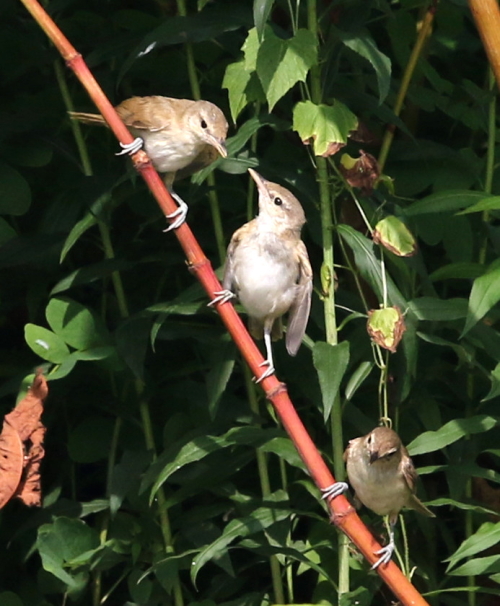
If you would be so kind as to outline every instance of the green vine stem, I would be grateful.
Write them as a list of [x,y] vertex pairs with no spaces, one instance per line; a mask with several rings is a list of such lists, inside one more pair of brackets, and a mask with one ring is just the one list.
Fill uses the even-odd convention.
[[[275,604],[285,604],[285,599],[281,575],[281,566],[277,557],[273,554],[270,558],[270,564]],[[266,454],[258,448],[256,450],[256,457],[261,488],[262,495],[264,499],[268,498],[271,494],[271,488]],[[252,373],[246,364],[243,365],[245,384],[251,410],[258,419],[260,414],[256,388],[255,384],[252,380]],[[257,421],[254,425],[258,426]]]
[[[397,96],[393,112],[397,118],[400,115],[407,92],[417,64],[423,50],[425,43],[430,35],[436,9],[433,3],[427,10],[420,27],[415,45],[412,51],[403,76]],[[386,130],[382,144],[378,160],[381,174],[385,165],[395,132],[395,126],[391,124]]]
[[[214,174],[210,173],[207,178],[207,182],[209,187],[208,195],[217,247],[220,264],[224,263],[226,252],[226,247],[218,198]],[[201,100],[201,91],[197,72],[194,57],[193,45],[188,41],[184,46],[186,53],[188,75],[192,93],[194,100]],[[179,16],[187,17],[187,8],[185,0],[176,0]]]
[[[135,389],[139,402],[139,407],[145,438],[146,447],[155,456],[155,444],[148,401],[143,397],[144,391],[144,385],[141,381],[135,380]],[[161,487],[157,494],[158,502],[158,512],[166,553],[173,553],[173,544],[164,491]],[[71,120],[73,132],[85,175],[91,177],[92,171],[88,151],[78,123]],[[121,319],[125,319],[129,317],[128,305],[120,273],[116,271],[111,274]],[[56,61],[54,65],[56,77],[65,106],[68,111],[73,111],[74,107],[60,63]],[[104,252],[106,259],[114,259],[115,255],[108,225],[103,221],[98,219],[97,223]],[[116,417],[111,448],[108,464],[107,492],[109,497],[109,484],[115,460],[119,433],[121,425],[121,419]],[[97,572],[94,579],[93,594],[93,606],[98,606],[103,603],[104,598],[101,598],[102,586],[100,572]],[[173,586],[175,606],[183,606],[183,596],[178,576]],[[106,541],[109,524],[109,515],[102,522],[100,535],[102,542]]]
[[[329,187],[328,164],[326,158],[316,157],[317,178],[319,186],[321,223],[323,251],[323,270],[330,276],[328,289],[324,294],[324,313],[326,332],[326,341],[332,345],[336,345],[338,341],[335,307],[333,225],[332,210]],[[337,481],[344,481],[346,477],[343,454],[342,410],[339,394],[336,395],[330,416],[334,472]],[[349,574],[349,542],[346,536],[338,534],[338,555],[339,559],[338,572],[338,601],[342,601],[344,595],[350,591]],[[310,75],[312,100],[316,105],[322,102],[321,71],[318,64],[311,69]],[[308,0],[307,6],[308,26],[309,31],[318,39],[318,18],[316,0]]]

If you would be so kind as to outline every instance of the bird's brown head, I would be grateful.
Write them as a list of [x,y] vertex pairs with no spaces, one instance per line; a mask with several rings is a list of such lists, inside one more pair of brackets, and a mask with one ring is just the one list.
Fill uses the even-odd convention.
[[227,121],[222,111],[215,105],[207,101],[198,101],[189,108],[189,114],[187,117],[188,128],[193,132],[197,134],[201,140],[215,148],[222,157],[227,157],[227,151],[225,143],[228,127]]
[[396,432],[387,427],[377,427],[364,437],[366,447],[369,457],[370,464],[378,462],[382,464],[393,461],[397,461],[401,458],[402,446],[401,440]]
[[287,189],[277,184],[267,181],[258,173],[252,169],[248,169],[257,187],[259,195],[259,216],[264,216],[271,219],[278,229],[299,231],[306,221],[302,206],[295,196]]

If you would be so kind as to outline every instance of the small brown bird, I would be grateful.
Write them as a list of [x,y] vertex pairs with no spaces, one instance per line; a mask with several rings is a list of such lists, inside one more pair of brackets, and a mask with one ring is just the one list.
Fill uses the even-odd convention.
[[[394,548],[394,529],[400,510],[404,507],[413,509],[424,515],[431,517],[436,517],[415,495],[416,489],[417,474],[407,450],[402,443],[397,433],[388,427],[377,427],[365,436],[350,440],[344,454],[348,478],[355,492],[355,498],[378,515],[389,515],[390,529],[389,544],[374,553],[381,556],[372,567],[373,569],[390,561]],[[323,498],[338,496],[347,489],[347,484],[339,482],[324,490]]]
[[[207,166],[217,159],[219,154],[223,157],[227,157],[227,151],[225,146],[228,124],[222,111],[215,105],[206,101],[197,101],[156,96],[133,97],[124,101],[115,108],[117,112],[136,139],[131,145],[123,146],[123,153],[135,154],[143,146],[157,171],[164,174],[165,185],[179,204],[179,208],[167,218],[178,217],[166,231],[179,227],[184,222],[187,212],[187,204],[173,192],[172,186],[178,171],[185,177]],[[78,112],[70,112],[71,118],[85,123],[107,125],[101,115]]]
[[281,316],[289,311],[289,318],[286,336],[286,347],[290,355],[296,355],[304,335],[310,311],[312,287],[312,272],[306,248],[300,238],[301,228],[306,221],[304,212],[298,200],[284,187],[266,180],[255,171],[248,169],[257,186],[259,197],[259,215],[235,232],[228,247],[223,284],[224,290],[213,294],[217,296],[210,304],[223,303],[233,297],[237,296],[249,314],[249,329],[254,338],[265,338],[267,358],[262,365],[268,366],[257,382],[274,373],[271,339],[279,339],[282,334]]

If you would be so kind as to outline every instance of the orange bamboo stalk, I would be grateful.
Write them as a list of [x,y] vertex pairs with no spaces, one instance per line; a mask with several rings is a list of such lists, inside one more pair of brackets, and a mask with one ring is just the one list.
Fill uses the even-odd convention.
[[469,0],[469,6],[474,19],[484,47],[498,86],[500,89],[500,9],[497,0]]
[[[119,140],[125,144],[131,142],[133,138],[102,91],[81,57],[36,0],[20,0],[52,41],[81,82]],[[286,385],[272,375],[261,382],[267,397],[272,403],[283,425],[298,451],[316,485],[321,489],[328,487],[335,481],[299,417],[287,393]],[[358,547],[371,565],[379,558],[373,554],[380,546],[343,495],[328,502],[333,521]],[[189,267],[204,287],[210,299],[214,298],[214,293],[223,289],[213,270],[210,262],[204,254],[188,225],[184,223],[174,232],[189,262]],[[226,327],[255,376],[260,376],[263,372],[261,365],[264,359],[231,303],[227,302],[216,307]],[[387,566],[378,566],[377,571],[404,606],[429,606],[426,601],[402,573],[392,560]],[[145,153],[141,150],[132,157],[136,167],[148,185],[165,215],[173,212],[177,207]]]

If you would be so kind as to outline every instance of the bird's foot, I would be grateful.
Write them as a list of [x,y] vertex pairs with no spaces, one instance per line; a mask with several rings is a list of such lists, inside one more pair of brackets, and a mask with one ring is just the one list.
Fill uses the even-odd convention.
[[171,191],[170,194],[175,201],[180,205],[174,212],[167,215],[166,216],[167,219],[175,219],[164,232],[168,232],[179,227],[185,222],[188,210],[188,205],[178,195]]
[[348,490],[348,484],[345,482],[336,482],[331,485],[325,488],[321,489],[322,495],[322,499],[333,499],[342,494]]
[[391,559],[395,548],[394,542],[392,539],[389,544],[379,550],[378,550],[373,553],[380,556],[378,560],[372,565],[371,569],[374,570],[378,568],[382,564],[387,565]]
[[214,297],[206,306],[211,307],[217,304],[223,304],[232,299],[232,298],[236,298],[236,294],[228,289],[225,289],[220,291],[216,291],[213,293]]
[[266,360],[260,364],[259,367],[262,367],[267,365],[268,367],[260,377],[254,377],[253,380],[258,385],[261,381],[275,373],[275,369],[271,361],[270,360]]
[[142,149],[144,141],[141,137],[136,137],[134,141],[129,144],[124,144],[120,142],[120,146],[123,150],[114,154],[118,156],[127,154],[132,155],[136,153]]

